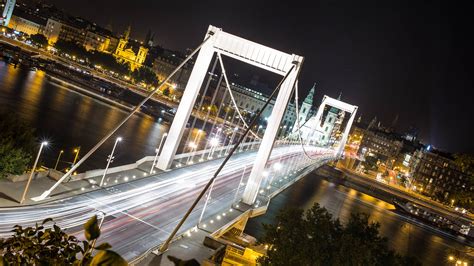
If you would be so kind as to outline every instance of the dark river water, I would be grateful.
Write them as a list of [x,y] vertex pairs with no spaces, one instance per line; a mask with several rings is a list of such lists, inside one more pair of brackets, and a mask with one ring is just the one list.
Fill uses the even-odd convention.
[[[14,112],[23,120],[36,129],[36,135],[50,143],[41,156],[42,160],[46,166],[53,167],[60,150],[64,150],[58,169],[64,168],[70,165],[75,156],[73,149],[80,146],[79,156],[84,154],[125,116],[126,112],[121,109],[71,90],[65,85],[52,80],[42,71],[33,72],[26,69],[15,68],[0,61],[0,112]],[[115,135],[123,138],[116,149],[114,165],[131,163],[147,155],[152,155],[161,138],[162,134],[168,130],[168,124],[158,122],[155,118],[143,114],[139,114],[132,117]],[[112,148],[115,141],[115,136],[108,140],[95,154],[80,167],[79,171],[105,167],[106,159]]]
[[[67,167],[74,157],[73,148],[80,146],[82,155],[89,149],[121,119],[126,115],[125,111],[71,90],[65,85],[54,82],[42,71],[35,72],[19,68],[15,68],[0,61],[0,112],[13,112],[36,129],[37,135],[50,143],[42,155],[42,160],[46,166],[53,167],[60,149],[65,151],[58,168]],[[429,230],[407,222],[405,218],[393,212],[393,206],[387,203],[352,189],[330,183],[315,175],[311,175],[304,178],[273,199],[266,215],[250,220],[246,232],[258,236],[261,232],[261,223],[271,223],[279,209],[288,206],[307,208],[318,202],[343,222],[347,220],[351,212],[363,212],[369,214],[372,220],[380,222],[382,235],[389,237],[389,245],[401,253],[416,256],[426,265],[442,265],[447,263],[446,257],[448,249],[464,250],[465,247],[449,237],[439,235]],[[167,131],[169,125],[162,123],[147,115],[140,114],[132,117],[117,135],[123,138],[116,151],[114,165],[131,163],[147,155],[152,155],[163,133]],[[114,138],[106,142],[79,170],[103,168],[114,143]]]

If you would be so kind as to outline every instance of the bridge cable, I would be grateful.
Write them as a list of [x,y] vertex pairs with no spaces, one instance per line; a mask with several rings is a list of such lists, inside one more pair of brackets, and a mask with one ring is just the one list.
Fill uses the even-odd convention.
[[[314,161],[318,160],[319,159],[312,158],[307,152],[304,146],[301,133],[301,129],[308,120],[309,122],[309,119],[304,122],[303,125],[300,126],[299,108],[298,101],[298,90],[299,92],[298,85],[298,79],[295,83],[295,106],[297,130],[297,136],[298,138],[304,154],[306,157]],[[320,121],[316,121],[317,124]]]
[[[242,115],[237,105],[230,86],[226,73],[221,55],[219,52],[216,52],[219,60],[226,85],[227,89],[229,93],[233,104],[237,112],[240,119],[242,120],[245,127],[246,128],[248,128],[249,127]],[[257,135],[251,130],[250,129],[250,133],[256,137],[258,139],[262,139]]]
[[66,173],[48,190],[38,197],[34,198],[37,200],[42,200],[46,198],[54,189],[68,177],[86,160],[101,146],[137,112],[138,112],[143,105],[145,103],[165,84],[200,50],[203,46],[214,34],[213,32],[208,32],[209,36],[207,36],[201,44],[179,65],[175,68],[171,74],[166,77],[156,88],[149,93],[147,97],[142,100],[127,116],[110,131],[92,148]]
[[295,69],[295,63],[286,74],[276,87],[269,98],[265,103],[263,107],[253,119],[250,124],[250,126],[246,128],[245,132],[241,135],[238,141],[234,146],[230,152],[225,158],[216,171],[213,176],[202,190],[188,210],[180,221],[176,226],[171,234],[160,248],[159,251],[163,252],[167,250],[170,243],[178,231],[184,223],[196,206],[201,199],[205,194],[211,185],[217,177],[230,158],[234,153],[245,138],[251,129],[257,122],[263,111],[269,104],[271,100],[276,94],[280,89],[280,88],[283,83],[287,78],[291,72]]

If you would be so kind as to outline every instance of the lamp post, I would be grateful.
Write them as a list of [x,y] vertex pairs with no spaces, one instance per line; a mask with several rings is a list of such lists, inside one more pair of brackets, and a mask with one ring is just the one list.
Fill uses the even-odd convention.
[[155,149],[156,153],[155,157],[154,158],[152,166],[150,170],[150,174],[152,174],[152,172],[155,166],[157,158],[161,150],[164,139],[166,138],[168,134],[166,133],[164,133],[160,141],[159,145],[157,149]]
[[[190,153],[193,154],[195,150],[198,146],[195,142],[190,142],[188,146],[192,149],[191,150]],[[191,155],[188,157],[187,164],[190,165],[188,164],[193,164],[194,162],[190,159],[192,158]]]
[[60,158],[64,152],[64,150],[61,150],[57,158],[57,160],[55,164],[54,170],[56,170],[59,162]]
[[44,146],[46,146],[48,143],[45,141],[44,140],[41,144],[36,158],[32,169],[29,177],[24,191],[22,197],[20,201],[20,204],[23,204],[24,201],[28,190],[34,173],[41,153]]
[[74,159],[71,167],[74,166],[78,158],[80,150],[80,145],[79,147],[74,149],[75,157]]
[[112,161],[114,152],[117,145],[122,139],[121,137],[118,137],[115,142],[112,150],[110,155],[109,156],[107,164],[102,177],[101,179],[100,186],[101,188],[103,185],[104,179],[106,175],[108,169],[111,162]]

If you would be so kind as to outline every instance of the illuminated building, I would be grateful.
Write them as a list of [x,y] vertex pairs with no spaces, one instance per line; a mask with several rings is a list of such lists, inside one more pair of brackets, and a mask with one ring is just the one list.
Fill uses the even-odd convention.
[[[299,108],[299,116],[298,114],[299,120],[299,127],[304,126],[304,123],[314,114],[313,103],[315,88],[316,83],[315,82],[313,86],[310,90],[308,94],[303,102]],[[293,132],[295,132],[298,126],[296,122],[293,127]]]
[[452,154],[435,150],[429,146],[427,147],[416,151],[413,155],[411,166],[411,175],[412,179],[410,187],[427,195],[434,196],[439,199],[448,200],[452,195],[463,191],[465,192],[474,193],[474,186],[470,181],[473,177],[473,172],[464,171],[456,164],[455,159]]
[[118,45],[113,55],[120,61],[123,62],[129,63],[132,71],[142,66],[145,61],[148,52],[148,48],[145,47],[136,41],[130,40],[130,25],[124,33],[124,35],[119,40]]
[[[252,115],[258,113],[258,111],[262,109],[269,96],[265,94],[242,85],[231,82],[230,85],[235,101],[239,109],[239,111],[247,113]],[[283,134],[287,132],[291,132],[292,126],[294,125],[296,118],[296,108],[294,103],[290,102],[284,115],[282,120],[280,133]],[[218,93],[216,102],[229,105],[233,107],[229,93],[224,93],[227,89],[225,82],[222,82]],[[260,116],[266,120],[271,114],[276,100],[271,100],[267,107],[264,110]]]
[[46,24],[47,20],[39,16],[30,10],[21,8],[16,8],[10,20],[8,27],[14,30],[25,33],[30,35],[39,34],[43,34]]
[[[154,47],[150,49],[149,56],[152,62],[151,61],[152,68],[157,75],[159,80],[163,80],[172,73],[185,58],[185,56],[178,52],[172,51],[158,47]],[[183,90],[189,78],[192,69],[193,63],[188,63],[179,69],[177,73],[171,78],[170,83],[176,85],[176,89]]]

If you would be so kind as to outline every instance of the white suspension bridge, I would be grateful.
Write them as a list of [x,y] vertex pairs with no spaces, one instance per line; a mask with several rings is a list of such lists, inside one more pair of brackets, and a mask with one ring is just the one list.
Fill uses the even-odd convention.
[[[48,190],[32,198],[37,204],[11,208],[0,208],[0,237],[8,236],[14,224],[31,225],[50,217],[72,233],[80,233],[82,224],[95,213],[104,219],[100,241],[111,243],[114,249],[131,262],[154,249],[164,253],[176,238],[197,229],[204,230],[210,234],[220,234],[239,219],[264,212],[273,196],[308,173],[328,162],[336,160],[342,155],[349,131],[357,111],[357,107],[329,97],[325,96],[315,115],[316,122],[306,127],[306,132],[302,134],[304,119],[300,121],[298,100],[298,78],[304,58],[294,54],[288,54],[233,35],[210,25],[203,41],[173,72],[121,121],[109,132]],[[197,53],[197,58],[168,133],[164,134],[154,156],[150,156],[151,168],[148,177],[113,186],[103,187],[65,199],[47,200],[62,182],[66,182],[79,166],[116,133],[134,114]],[[223,55],[274,73],[283,77],[263,107],[249,120],[239,108],[234,97],[224,65]],[[319,145],[317,132],[321,132],[324,113],[328,106],[349,114],[344,121],[339,139],[330,145],[323,146]],[[292,132],[281,131],[281,123],[293,94],[296,107],[296,123]],[[259,117],[274,98],[274,105],[266,126],[258,124]],[[192,111],[204,110],[200,120],[191,116]],[[220,99],[217,94],[223,82],[225,86],[224,98]],[[220,71],[216,87],[212,90],[216,82],[211,79]],[[191,127],[185,136],[187,123]],[[209,107],[218,106],[217,111]],[[99,184],[104,186],[104,178]]]

